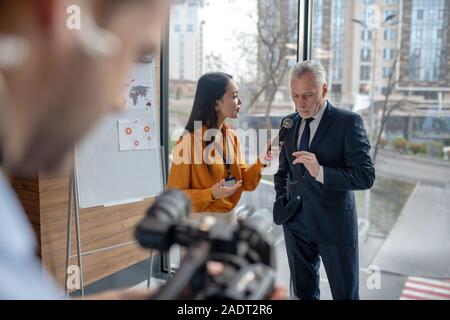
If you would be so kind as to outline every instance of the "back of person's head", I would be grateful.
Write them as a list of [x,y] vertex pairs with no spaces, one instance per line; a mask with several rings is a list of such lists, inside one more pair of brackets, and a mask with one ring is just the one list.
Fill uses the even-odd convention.
[[221,72],[212,72],[204,75],[199,79],[193,105],[192,111],[186,127],[186,131],[193,132],[194,130],[194,121],[200,121],[208,128],[216,128],[218,120],[215,108],[217,102],[221,100],[226,92],[228,86],[231,80],[233,79],[231,75]]
[[58,168],[74,145],[107,113],[121,110],[124,106],[123,87],[132,66],[139,56],[158,53],[162,28],[168,14],[168,1],[162,0],[26,0],[14,1],[0,0],[0,146],[3,156],[3,167],[14,174],[33,175],[39,170],[51,171]]

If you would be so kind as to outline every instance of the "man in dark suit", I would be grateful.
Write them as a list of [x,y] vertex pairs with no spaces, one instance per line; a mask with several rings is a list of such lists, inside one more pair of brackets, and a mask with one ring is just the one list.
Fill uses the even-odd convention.
[[313,61],[305,61],[294,66],[291,71],[291,93],[297,112],[289,116],[295,124],[286,134],[280,155],[279,168],[275,176],[276,201],[274,205],[274,222],[283,226],[294,294],[301,300],[320,299],[319,280],[320,257],[325,267],[333,298],[338,300],[349,299],[359,299],[359,272],[357,215],[353,190],[362,190],[371,188],[375,179],[375,170],[370,155],[370,144],[360,116],[355,113],[335,108],[326,99],[328,88],[326,81],[326,72],[321,64]]

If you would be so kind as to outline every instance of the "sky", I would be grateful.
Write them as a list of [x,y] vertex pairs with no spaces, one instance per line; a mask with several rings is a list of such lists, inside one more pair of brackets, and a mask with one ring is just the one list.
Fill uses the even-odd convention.
[[[206,0],[204,8],[201,13],[201,16],[205,22],[204,29],[204,45],[205,55],[212,53],[216,55],[221,55],[224,59],[227,70],[223,70],[238,76],[240,73],[249,72],[248,68],[256,68],[256,66],[249,66],[247,62],[242,59],[243,52],[241,48],[243,40],[241,34],[244,33],[251,35],[256,35],[257,31],[256,22],[256,0]],[[253,19],[249,18],[249,15],[253,15]]]

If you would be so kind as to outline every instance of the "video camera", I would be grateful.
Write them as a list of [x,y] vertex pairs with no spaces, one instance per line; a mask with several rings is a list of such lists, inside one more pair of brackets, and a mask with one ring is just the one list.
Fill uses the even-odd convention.
[[[145,218],[141,221],[136,230],[136,238],[143,247],[163,251],[167,251],[175,244],[186,247],[187,251],[176,273],[155,295],[153,299],[170,300],[186,299],[191,300],[210,300],[214,299],[237,300],[256,300],[267,299],[273,291],[275,279],[275,261],[273,248],[267,230],[271,227],[271,222],[263,219],[248,219],[240,221],[236,224],[219,222],[213,217],[206,217],[202,220],[197,222],[186,219],[191,211],[191,202],[182,191],[170,190],[157,197],[154,203],[149,209]],[[223,270],[217,275],[212,276],[208,271],[208,262],[216,262],[223,265]]]

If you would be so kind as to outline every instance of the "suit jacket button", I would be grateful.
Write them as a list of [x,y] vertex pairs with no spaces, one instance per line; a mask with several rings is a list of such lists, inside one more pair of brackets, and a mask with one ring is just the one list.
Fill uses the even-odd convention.
[[301,200],[301,196],[297,196],[297,200]]

